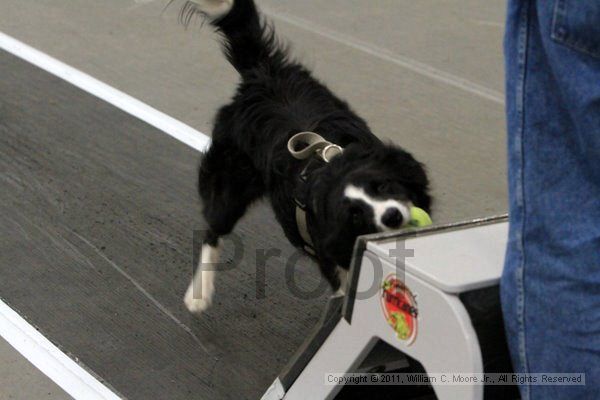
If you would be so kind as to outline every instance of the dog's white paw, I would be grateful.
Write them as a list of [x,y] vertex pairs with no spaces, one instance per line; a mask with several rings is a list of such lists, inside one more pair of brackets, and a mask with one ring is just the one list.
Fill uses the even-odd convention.
[[233,6],[234,0],[192,0],[191,2],[195,4],[198,10],[202,11],[207,17],[214,19],[221,17],[225,15],[230,11]]
[[202,313],[211,306],[215,290],[215,284],[214,286],[216,272],[215,269],[218,262],[221,249],[221,242],[220,239],[214,247],[207,244],[202,244],[200,259],[198,267],[184,296],[184,303],[188,310],[193,313],[198,314]]
[[211,306],[211,302],[206,299],[194,298],[193,294],[186,294],[184,301],[185,305],[189,312],[196,314],[199,314],[207,310]]
[[189,312],[196,314],[200,314],[205,311],[211,306],[212,302],[212,295],[209,293],[203,293],[202,296],[197,297],[194,295],[193,282],[188,288],[184,297],[184,303]]
[[334,294],[334,297],[341,296],[345,296],[347,288],[348,282],[348,271],[345,270],[339,267],[337,269],[337,274],[339,278],[340,282],[340,286]]

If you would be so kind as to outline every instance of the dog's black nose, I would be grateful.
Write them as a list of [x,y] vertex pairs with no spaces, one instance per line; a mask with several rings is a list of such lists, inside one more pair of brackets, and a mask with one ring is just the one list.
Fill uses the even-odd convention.
[[397,228],[401,226],[403,221],[402,214],[398,208],[393,207],[387,209],[384,213],[382,217],[382,223],[386,226],[390,228]]

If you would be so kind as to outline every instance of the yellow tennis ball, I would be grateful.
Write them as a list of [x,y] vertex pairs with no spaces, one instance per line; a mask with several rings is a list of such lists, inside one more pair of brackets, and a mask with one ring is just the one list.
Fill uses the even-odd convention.
[[427,212],[420,208],[416,207],[412,207],[410,210],[410,215],[411,219],[410,220],[409,225],[415,227],[422,227],[427,226],[432,224],[432,221],[430,217]]

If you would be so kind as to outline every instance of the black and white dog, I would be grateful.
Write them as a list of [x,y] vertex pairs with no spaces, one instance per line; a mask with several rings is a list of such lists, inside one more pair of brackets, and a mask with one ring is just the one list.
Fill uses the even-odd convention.
[[[306,68],[291,60],[286,48],[278,42],[271,27],[261,19],[253,0],[198,0],[187,2],[182,11],[182,19],[187,20],[196,13],[206,17],[222,36],[225,55],[241,76],[241,82],[231,103],[221,108],[216,117],[211,146],[202,159],[199,174],[199,190],[209,231],[203,242],[200,265],[183,300],[190,311],[200,313],[210,306],[214,290],[214,271],[201,267],[218,262],[222,237],[230,232],[252,202],[264,196],[269,198],[275,214],[287,237],[293,245],[306,248],[317,258],[321,272],[335,290],[339,289],[345,270],[349,267],[355,238],[360,235],[400,228],[408,222],[410,209],[413,205],[429,211],[431,198],[428,193],[428,180],[423,165],[401,148],[382,143],[371,131],[365,122],[321,83],[314,79]],[[304,131],[316,132],[340,151],[327,163],[317,156],[303,160],[295,159],[287,148],[291,136]]]

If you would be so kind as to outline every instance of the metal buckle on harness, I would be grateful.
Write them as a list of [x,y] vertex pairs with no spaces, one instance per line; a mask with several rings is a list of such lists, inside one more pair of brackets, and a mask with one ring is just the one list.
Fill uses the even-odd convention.
[[336,144],[329,144],[321,150],[316,152],[318,153],[323,160],[327,163],[328,163],[334,158],[339,155],[343,152],[343,148],[340,146]]

